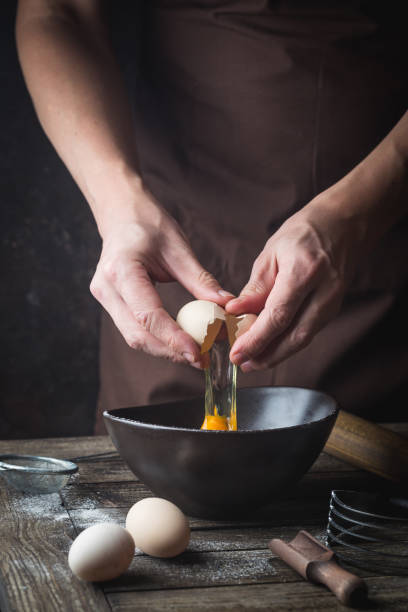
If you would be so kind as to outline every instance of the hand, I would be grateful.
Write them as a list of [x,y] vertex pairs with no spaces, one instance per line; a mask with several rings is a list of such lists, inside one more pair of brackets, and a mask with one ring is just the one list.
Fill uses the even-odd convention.
[[190,363],[196,367],[202,367],[202,358],[199,347],[191,337],[181,329],[165,310],[154,286],[155,282],[169,282],[177,280],[198,299],[206,299],[224,305],[232,295],[223,291],[213,276],[200,265],[179,226],[145,191],[128,219],[111,217],[108,227],[103,233],[103,247],[101,257],[90,287],[91,292],[107,311],[131,348],[143,350],[155,356],[164,357],[176,362]]
[[260,313],[254,325],[234,343],[229,357],[246,372],[273,366],[306,346],[316,334],[339,310],[345,289],[361,257],[368,253],[391,227],[406,214],[408,194],[407,164],[408,160],[408,112],[399,122],[376,148],[344,177],[319,195],[301,210],[286,221],[270,239],[254,264],[250,279],[238,298],[227,302],[226,311],[235,314],[249,312]]
[[346,284],[353,272],[355,263],[358,259],[359,227],[351,229],[347,219],[342,218],[335,206],[327,205],[325,196],[314,201],[287,220],[267,242],[264,249],[255,261],[249,281],[242,291],[239,297],[228,302],[225,309],[234,315],[247,312],[260,313],[254,325],[234,343],[230,355],[231,361],[239,365],[244,372],[263,369],[273,366],[306,346],[326,323],[337,314],[341,305]]

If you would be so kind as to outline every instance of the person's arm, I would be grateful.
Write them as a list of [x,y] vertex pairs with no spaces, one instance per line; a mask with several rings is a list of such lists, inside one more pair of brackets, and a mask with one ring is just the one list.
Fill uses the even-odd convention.
[[408,113],[406,113],[390,133],[366,158],[341,180],[315,198],[301,210],[286,221],[269,240],[254,264],[250,279],[238,298],[227,303],[226,310],[234,314],[249,312],[261,313],[250,330],[236,341],[231,351],[231,360],[247,372],[274,366],[307,345],[324,325],[336,315],[341,305],[345,289],[353,274],[361,256],[365,256],[376,244],[387,230],[401,218],[408,209]]
[[164,309],[154,286],[154,281],[165,282],[177,280],[198,299],[207,299],[224,305],[232,295],[222,291],[216,280],[198,262],[178,225],[143,187],[139,174],[135,139],[130,108],[121,75],[111,49],[100,2],[96,0],[19,0],[16,33],[19,57],[27,85],[43,128],[91,206],[103,241],[102,255],[91,285],[91,291],[109,313],[130,346],[177,361],[199,364],[201,359],[199,348],[189,335],[182,331]]

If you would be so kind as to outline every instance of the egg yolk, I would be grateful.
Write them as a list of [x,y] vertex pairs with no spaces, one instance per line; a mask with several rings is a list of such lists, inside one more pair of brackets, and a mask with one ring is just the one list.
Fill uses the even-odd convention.
[[203,423],[201,427],[202,430],[234,431],[238,430],[237,429],[237,425],[236,416],[234,415],[230,418],[223,416],[218,415],[216,407],[213,415],[206,415]]
[[206,415],[203,423],[200,429],[207,430],[223,430],[227,431],[229,429],[228,427],[227,418],[222,416],[214,415]]

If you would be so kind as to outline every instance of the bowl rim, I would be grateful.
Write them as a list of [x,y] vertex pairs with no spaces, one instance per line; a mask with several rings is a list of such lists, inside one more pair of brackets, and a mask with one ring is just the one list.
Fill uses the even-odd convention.
[[120,423],[127,423],[134,427],[152,430],[180,432],[188,432],[193,434],[216,435],[253,435],[268,434],[271,432],[309,427],[317,423],[321,423],[334,417],[338,414],[340,408],[338,402],[330,395],[322,391],[298,386],[278,386],[262,385],[264,386],[246,387],[241,387],[236,391],[254,389],[295,389],[308,392],[322,396],[330,400],[333,406],[329,413],[325,416],[309,422],[280,427],[265,429],[239,429],[236,431],[214,430],[206,430],[191,428],[147,423],[133,419],[112,414],[113,413],[132,408],[144,408],[184,403],[195,401],[201,398],[204,402],[204,396],[201,395],[186,399],[148,405],[132,406],[125,406],[104,411],[103,416],[106,421],[116,421]]

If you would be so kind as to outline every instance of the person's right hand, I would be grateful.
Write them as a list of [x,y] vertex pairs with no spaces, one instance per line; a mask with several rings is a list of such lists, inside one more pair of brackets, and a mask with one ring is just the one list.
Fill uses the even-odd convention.
[[103,232],[103,247],[98,265],[90,286],[91,293],[107,311],[130,347],[142,350],[155,356],[164,357],[176,362],[189,363],[197,367],[202,367],[202,358],[199,347],[193,339],[179,327],[166,311],[154,286],[155,282],[170,282],[176,280],[186,288],[195,298],[209,300],[223,306],[233,295],[223,290],[213,276],[200,265],[178,224],[145,191],[127,219],[111,217]]

